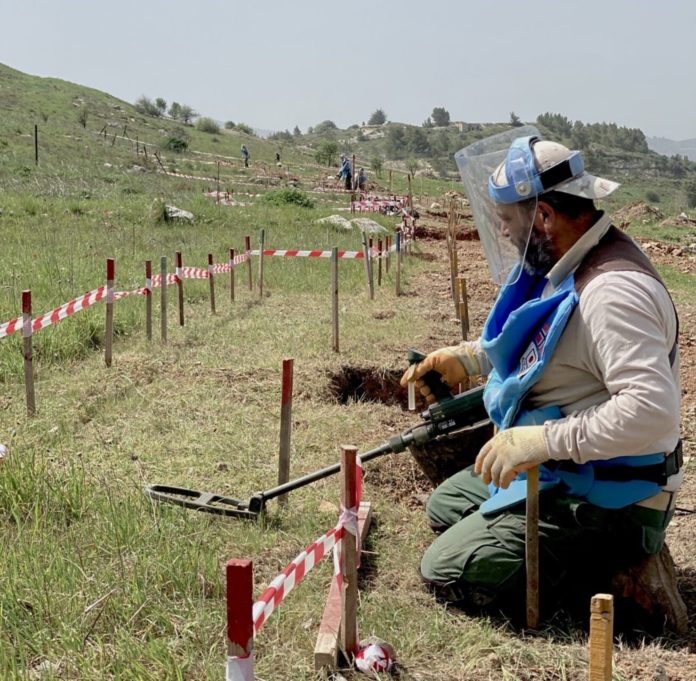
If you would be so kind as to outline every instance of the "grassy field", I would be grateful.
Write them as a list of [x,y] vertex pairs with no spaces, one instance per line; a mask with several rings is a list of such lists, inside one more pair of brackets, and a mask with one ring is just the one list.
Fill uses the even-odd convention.
[[[272,504],[263,525],[224,520],[150,502],[142,492],[145,483],[164,482],[245,498],[276,483],[282,358],[295,358],[292,461],[293,478],[335,461],[340,443],[353,443],[364,451],[411,425],[414,419],[397,404],[338,399],[332,387],[345,370],[356,368],[382,376],[398,376],[410,346],[429,348],[443,337],[456,337],[457,323],[439,308],[423,283],[435,266],[418,243],[403,267],[404,296],[395,296],[393,268],[372,302],[366,296],[362,261],[340,262],[341,354],[331,352],[330,270],[328,260],[267,258],[263,299],[245,287],[246,269],[237,276],[237,301],[228,301],[225,276],[218,277],[217,316],[210,315],[206,281],[185,281],[186,327],[176,325],[176,300],[169,297],[169,343],[151,342],[145,339],[142,297],[116,303],[114,365],[107,370],[102,357],[104,307],[100,304],[34,336],[37,416],[26,417],[20,334],[0,340],[0,438],[11,450],[0,471],[0,540],[6,549],[0,568],[0,679],[165,679],[210,680],[223,678],[225,655],[224,563],[231,557],[254,558],[256,594],[304,547],[336,523],[339,482],[334,477],[294,492],[284,512]],[[152,153],[173,123],[136,115],[129,105],[84,88],[20,78],[0,69],[2,124],[0,139],[0,229],[4,256],[0,261],[0,324],[20,314],[20,291],[30,287],[38,314],[104,283],[106,257],[117,258],[117,291],[143,286],[143,263],[182,251],[185,265],[205,267],[209,252],[220,262],[250,234],[254,247],[263,228],[268,248],[361,248],[359,235],[315,222],[348,206],[345,194],[313,191],[333,172],[315,165],[311,150],[286,146],[283,169],[272,165],[275,143],[251,139],[252,168],[244,170],[237,159],[241,133],[210,135],[191,129],[190,152],[178,156],[159,148],[165,168],[210,179],[192,180],[163,174]],[[431,535],[413,491],[423,491],[422,479],[410,457],[387,457],[367,471],[365,496],[375,503],[375,524],[368,540],[359,607],[361,635],[375,634],[396,646],[401,679],[581,679],[588,674],[584,635],[554,623],[532,638],[486,618],[471,618],[435,603],[420,584],[416,567]],[[289,681],[315,678],[311,654],[332,569],[329,561],[319,566],[268,621],[256,642],[258,679]],[[269,206],[260,196],[296,178],[316,207]],[[202,193],[216,185],[218,159],[221,184],[251,206],[219,207]],[[666,267],[666,280],[685,300],[694,295],[694,278]],[[413,189],[435,200],[458,186],[420,178]],[[160,220],[163,202],[194,212],[194,225]],[[40,125],[41,159],[37,168],[33,158],[33,121]],[[147,158],[135,152],[135,139],[153,144]],[[369,215],[391,231],[397,218]],[[394,173],[394,192],[406,190],[405,176]],[[18,84],[15,102],[3,96],[9,83]],[[77,122],[77,111],[88,105],[87,128]],[[679,244],[690,240],[692,232],[670,232]],[[113,121],[106,139],[97,133]]]

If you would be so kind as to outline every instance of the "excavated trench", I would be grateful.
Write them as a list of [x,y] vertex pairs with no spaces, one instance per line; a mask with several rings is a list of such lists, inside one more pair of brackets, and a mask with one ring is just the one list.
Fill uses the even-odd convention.
[[400,386],[399,381],[403,372],[399,370],[378,369],[373,367],[362,367],[345,365],[329,375],[329,386],[331,393],[340,404],[348,404],[352,402],[363,401],[378,402],[398,406],[404,409],[407,407],[407,394],[405,389]]

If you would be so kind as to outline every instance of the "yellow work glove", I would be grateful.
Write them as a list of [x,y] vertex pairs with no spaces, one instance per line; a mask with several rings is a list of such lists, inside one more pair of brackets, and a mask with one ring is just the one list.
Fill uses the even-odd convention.
[[506,489],[519,473],[530,469],[549,460],[549,455],[544,437],[544,425],[539,426],[524,426],[514,427],[499,433],[486,443],[480,451],[475,462],[474,471],[482,477],[485,484],[492,482],[497,486]]
[[409,381],[413,381],[428,402],[434,402],[435,399],[430,390],[425,384],[421,377],[429,371],[434,370],[442,375],[442,379],[451,389],[465,381],[468,377],[480,375],[481,368],[475,353],[467,343],[456,346],[443,347],[430,353],[419,363],[411,366],[403,375],[400,381],[401,387],[406,387]]

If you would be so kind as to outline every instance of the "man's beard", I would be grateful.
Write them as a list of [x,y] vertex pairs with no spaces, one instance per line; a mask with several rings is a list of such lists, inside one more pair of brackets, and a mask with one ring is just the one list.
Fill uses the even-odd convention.
[[524,257],[524,268],[530,275],[546,275],[555,264],[556,260],[552,250],[552,242],[550,236],[544,233],[539,233],[532,228],[526,249],[520,244],[516,244],[520,255]]

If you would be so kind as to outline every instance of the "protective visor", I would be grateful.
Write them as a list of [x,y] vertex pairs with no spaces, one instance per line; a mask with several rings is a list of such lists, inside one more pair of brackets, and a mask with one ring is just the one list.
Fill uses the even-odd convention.
[[[529,144],[513,144],[520,138],[538,137],[539,131],[531,125],[512,129],[476,142],[456,153],[455,158],[470,204],[474,220],[489,267],[493,281],[498,284],[514,284],[524,263],[535,213],[537,193],[535,182],[536,171]],[[489,189],[490,181],[505,194],[506,201],[498,202],[492,198]],[[517,198],[509,200],[514,194]]]

